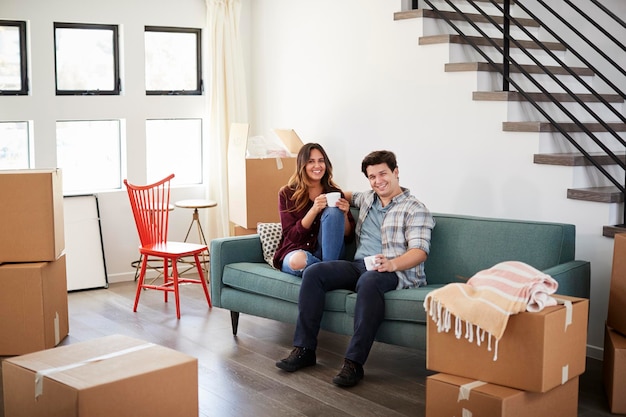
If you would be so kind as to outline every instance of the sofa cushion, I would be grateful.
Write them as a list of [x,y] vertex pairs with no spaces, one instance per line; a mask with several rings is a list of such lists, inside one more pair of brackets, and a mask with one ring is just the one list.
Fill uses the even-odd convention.
[[259,235],[261,242],[264,260],[273,268],[273,258],[281,239],[282,233],[282,227],[280,223],[257,223],[257,232]]
[[[285,273],[279,271],[263,263],[242,262],[229,264],[224,267],[222,282],[227,286],[247,292],[254,293],[287,301],[297,303],[301,284],[301,278]],[[352,292],[345,290],[335,290],[327,293],[326,298],[325,310],[344,312],[346,308],[346,296]]]
[[[442,287],[445,284],[437,284],[416,288],[393,290],[385,293],[385,320],[389,320],[402,321],[426,324],[427,315],[423,305],[424,300],[427,294],[434,289]],[[346,310],[349,315],[353,317],[354,315],[356,300],[356,294],[352,293],[347,297],[346,304]]]
[[487,218],[433,213],[437,224],[432,232],[430,252],[425,264],[426,277],[428,284],[435,284],[465,281],[478,272],[504,261],[518,261],[523,262],[541,271],[559,264],[574,260],[575,248],[575,226],[570,224]]

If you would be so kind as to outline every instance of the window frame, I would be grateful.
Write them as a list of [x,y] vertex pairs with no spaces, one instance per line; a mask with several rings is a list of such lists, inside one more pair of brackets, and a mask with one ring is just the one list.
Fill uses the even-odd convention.
[[[182,182],[184,177],[183,175],[175,177],[172,181],[172,185],[183,186],[196,186],[204,184],[205,182],[203,175],[205,163],[204,149],[205,145],[203,139],[205,124],[202,117],[178,117],[174,118],[149,118],[145,119],[146,135],[145,134],[146,144],[146,158],[150,158],[149,151],[151,138],[149,135],[151,129],[149,127],[150,123],[157,122],[198,122],[198,142],[199,148],[197,154],[199,159],[197,168],[198,182]],[[146,160],[146,177],[148,181],[156,181],[168,174],[165,172],[155,178],[150,176],[150,162]]]
[[[26,132],[26,167],[12,168],[8,169],[31,169],[33,165],[33,143],[31,135],[32,129],[32,122],[27,120],[0,120],[0,125],[5,123],[20,124],[24,124]],[[0,170],[6,169],[0,164]]]
[[26,21],[0,20],[0,26],[6,26],[17,27],[19,31],[20,45],[20,68],[21,88],[18,90],[0,90],[0,95],[29,95],[28,63],[27,60],[28,56],[27,47],[27,30]]
[[[118,191],[122,189],[123,185],[123,179],[128,165],[128,161],[125,157],[125,120],[122,118],[105,118],[101,119],[91,118],[86,119],[57,119],[55,122],[55,147],[57,159],[57,166],[63,170],[64,166],[59,161],[59,137],[58,133],[59,125],[65,123],[69,124],[78,123],[91,123],[116,122],[117,140],[116,146],[118,159],[117,163],[119,166],[116,172],[110,171],[111,173],[115,172],[116,178],[114,187],[99,187],[101,186],[82,188],[76,189],[64,188],[64,195],[79,195],[85,193],[90,193],[106,191]],[[69,175],[64,175],[63,179],[65,187],[65,179]]]
[[[118,25],[108,24],[69,23],[67,22],[54,22],[54,50],[55,90],[57,96],[80,95],[120,95],[121,91],[120,66],[120,62],[119,29]],[[98,30],[111,30],[113,35],[113,79],[114,88],[111,90],[60,90],[58,86],[58,68],[56,48],[57,48],[57,29],[75,29]]]
[[202,71],[202,37],[201,35],[202,29],[198,28],[170,27],[160,26],[150,26],[146,25],[144,29],[144,37],[146,32],[159,32],[196,34],[196,90],[150,90],[146,89],[146,95],[202,95],[204,90],[203,86]]

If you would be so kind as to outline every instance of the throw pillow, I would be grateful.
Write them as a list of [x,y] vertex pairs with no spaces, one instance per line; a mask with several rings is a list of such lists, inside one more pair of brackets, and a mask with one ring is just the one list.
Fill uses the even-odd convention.
[[262,246],[264,260],[271,266],[274,267],[273,262],[273,258],[282,236],[282,228],[280,223],[257,223],[257,233],[259,234]]

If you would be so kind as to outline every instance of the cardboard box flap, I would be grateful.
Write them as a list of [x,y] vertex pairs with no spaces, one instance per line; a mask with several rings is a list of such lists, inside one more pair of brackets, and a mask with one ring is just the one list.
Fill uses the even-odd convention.
[[54,173],[60,175],[60,168],[37,168],[35,169],[18,169],[6,170],[2,173],[5,175],[14,175],[35,174],[41,174]]
[[230,159],[235,158],[245,158],[248,138],[249,124],[245,123],[232,123],[229,131],[228,152]]
[[429,376],[429,378],[448,384],[459,387],[459,399],[468,399],[464,397],[470,396],[472,392],[478,392],[490,396],[498,398],[504,398],[509,396],[518,394],[520,391],[516,389],[504,386],[484,382],[450,374],[441,373]]
[[299,151],[303,144],[303,143],[299,137],[293,129],[273,129],[274,133],[276,134],[286,147],[290,153],[296,155]]
[[129,378],[138,374],[145,374],[162,368],[197,360],[195,358],[159,345],[119,335],[114,335],[73,345],[68,345],[16,357],[6,360],[12,363],[35,373],[35,390],[33,395],[38,396],[44,393],[43,382],[44,378],[48,378],[77,389],[82,389]]

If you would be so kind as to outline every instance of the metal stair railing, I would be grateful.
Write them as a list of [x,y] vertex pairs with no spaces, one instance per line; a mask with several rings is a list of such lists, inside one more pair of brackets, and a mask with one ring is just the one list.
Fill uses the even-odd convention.
[[[499,24],[480,6],[473,0],[465,0],[484,18],[502,33],[502,47],[473,21],[469,13],[461,11],[451,0],[442,0],[457,14],[457,19],[451,19],[430,0],[423,0],[435,13],[463,38],[464,42],[474,48],[503,78],[503,91],[509,91],[511,85],[521,95],[599,171],[622,193],[624,204],[624,223],[626,223],[626,163],[620,158],[577,117],[573,114],[528,71],[516,60],[511,57],[510,50],[512,44],[529,58],[573,100],[590,116],[594,119],[622,146],[626,147],[626,141],[607,123],[603,117],[589,107],[572,89],[568,87],[510,33],[511,24],[518,28],[562,68],[611,113],[626,124],[626,117],[612,106],[608,101],[530,32],[510,13],[511,0],[501,0],[502,6],[494,0],[489,1],[503,15],[503,25]],[[617,165],[624,171],[624,179],[617,179],[602,166],[568,131],[563,122],[558,121],[535,100],[530,92],[524,90],[511,76],[511,65],[528,80],[589,138]],[[529,17],[539,23],[542,28],[586,66],[620,97],[626,101],[626,94],[619,88],[581,53],[576,50],[544,22],[520,0],[515,0],[515,5],[525,12]],[[625,77],[626,71],[585,36],[542,0],[534,0],[556,18]],[[473,39],[456,25],[453,21],[465,21],[502,56],[502,65],[497,64]],[[569,0],[562,0],[600,31],[604,36],[621,50],[626,51],[626,47],[615,37]],[[587,0],[596,6],[612,20],[625,29],[626,24],[618,17],[595,0]],[[419,3],[415,0],[412,7],[417,8]]]

